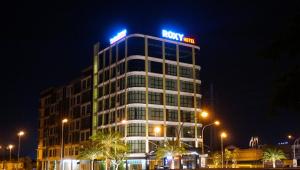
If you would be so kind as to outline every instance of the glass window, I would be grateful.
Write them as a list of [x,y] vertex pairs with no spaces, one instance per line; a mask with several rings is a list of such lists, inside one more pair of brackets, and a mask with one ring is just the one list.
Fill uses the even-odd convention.
[[141,140],[131,140],[133,141],[128,141],[129,151],[129,153],[145,153],[145,141]]
[[116,117],[117,121],[118,122],[119,122],[125,119],[125,109],[123,108],[121,109],[120,109],[116,111],[117,113],[117,119]]
[[167,121],[172,121],[177,122],[178,120],[178,111],[176,110],[168,110],[167,108],[166,113],[166,117]]
[[168,60],[176,61],[176,45],[171,43],[167,43],[166,41],[165,46],[165,59]]
[[110,51],[108,50],[107,49],[104,53],[105,57],[104,55],[105,62],[104,60],[105,64],[105,67],[108,67],[110,62]]
[[183,133],[183,137],[191,138],[195,137],[195,132],[194,134],[195,130],[194,132],[194,127],[183,127],[182,129]]
[[118,44],[118,59],[119,61],[125,58],[125,41],[122,41],[122,42]]
[[181,111],[181,121],[184,122],[194,122],[194,112],[188,111]]
[[150,92],[148,94],[149,99],[149,103],[152,104],[157,104],[162,105],[163,103],[163,95],[162,93]]
[[149,120],[158,120],[163,121],[164,119],[163,109],[155,108],[149,108]]
[[180,65],[179,71],[180,71],[179,75],[182,77],[193,78],[192,72],[192,68],[181,66]]
[[180,96],[180,106],[185,107],[193,107],[193,102],[194,104],[193,100],[193,97],[191,96]]
[[145,71],[145,62],[144,60],[140,60],[134,59],[136,60],[129,60],[128,63],[127,67],[129,68],[127,70],[128,72],[133,71]]
[[102,125],[103,115],[98,115],[98,126],[101,126]]
[[163,70],[162,69],[162,64],[163,63],[159,62],[150,61],[149,64],[148,71],[150,72],[162,74]]
[[129,37],[127,44],[128,56],[135,55],[143,55],[144,57],[145,53],[144,50],[145,48],[144,43],[145,39],[141,37],[131,37],[130,39]]
[[141,75],[136,75],[134,76],[129,76],[128,79],[128,87],[145,87],[145,76]]
[[182,83],[180,85],[181,91],[186,92],[194,93],[192,92],[194,92],[193,83],[194,82],[180,81]]
[[[162,137],[163,135],[164,129],[163,131],[163,126],[159,125],[154,125],[150,124],[149,127],[149,132],[148,130],[149,136],[151,136]],[[160,130],[155,130],[158,129]]]
[[190,47],[183,46],[179,46],[179,62],[187,63],[192,64],[192,48]]
[[104,67],[104,55],[103,54],[105,53],[101,53],[99,56],[99,70],[103,69]]
[[175,106],[177,106],[177,95],[170,94],[166,94],[166,105]]
[[145,92],[143,91],[129,91],[128,94],[128,103],[145,103]]
[[116,62],[116,56],[117,58],[116,53],[116,46],[113,46],[111,49],[111,55],[112,53],[111,60],[111,64],[112,64]]
[[148,39],[148,56],[157,58],[161,58],[161,59],[163,58],[162,53],[162,41],[152,40],[154,39]]
[[158,77],[149,77],[149,86],[150,88],[163,89],[163,82],[162,78]]
[[145,108],[139,107],[136,107],[132,108],[128,108],[128,120],[145,120]]
[[128,130],[127,136],[145,136],[145,124],[138,123],[134,123],[132,124],[128,124],[127,128]]
[[166,74],[169,75],[177,76],[177,66],[175,65],[170,64],[166,64],[165,70],[166,68]]
[[172,79],[166,79],[166,90],[170,90],[177,91],[177,81]]
[[167,128],[166,132],[167,130],[166,135],[168,137],[176,137],[176,134],[177,126],[172,126],[168,125]]

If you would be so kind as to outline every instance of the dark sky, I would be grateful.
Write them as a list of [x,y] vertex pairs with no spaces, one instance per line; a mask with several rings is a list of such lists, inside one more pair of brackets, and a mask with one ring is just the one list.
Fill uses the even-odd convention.
[[300,132],[299,115],[283,112],[282,114],[272,115],[268,114],[272,86],[272,82],[276,77],[272,61],[256,56],[259,51],[270,44],[275,36],[286,30],[289,19],[299,13],[299,3],[295,1],[166,1],[116,1],[104,2],[100,1],[95,2],[25,1],[15,1],[0,5],[1,13],[0,28],[1,84],[0,111],[1,115],[0,124],[0,145],[11,143],[17,144],[17,138],[16,134],[19,129],[23,129],[27,132],[23,140],[23,154],[34,156],[37,142],[37,129],[39,92],[47,87],[64,83],[79,75],[80,70],[90,65],[92,60],[92,48],[94,43],[99,41],[103,44],[107,44],[110,37],[122,28],[126,28],[131,33],[142,33],[159,36],[162,28],[171,28],[197,39],[197,43],[201,48],[201,74],[203,97],[203,102],[207,104],[209,97],[209,85],[213,82],[215,93],[215,112],[223,123],[222,128],[227,130],[229,134],[228,144],[232,144],[246,147],[251,136],[258,135],[263,143],[275,143],[282,139],[288,133]]

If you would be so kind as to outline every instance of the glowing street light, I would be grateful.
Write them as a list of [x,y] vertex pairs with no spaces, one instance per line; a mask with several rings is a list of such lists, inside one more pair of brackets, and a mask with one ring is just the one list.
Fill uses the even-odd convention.
[[155,127],[154,129],[155,135],[156,137],[159,132],[160,134],[161,128],[160,127]]
[[207,113],[209,112],[204,111],[202,112],[201,113],[201,117],[203,118],[207,118],[209,114]]
[[222,169],[224,165],[224,154],[223,143],[223,139],[227,137],[227,133],[225,132],[221,132],[220,136],[221,140],[221,147],[222,161]]
[[21,137],[25,134],[24,131],[19,131],[17,135],[18,135],[18,156],[17,154],[18,158],[18,163],[19,161],[20,154],[21,148]]
[[202,146],[201,144],[202,154],[204,154],[204,132],[205,128],[206,128],[213,125],[219,126],[220,124],[220,123],[218,120],[214,122],[207,125],[203,126],[201,134],[202,142],[201,140]]
[[9,143],[8,148],[10,152],[10,159],[9,159],[11,162],[11,152],[14,147],[14,145],[10,144]]
[[68,122],[68,120],[69,119],[65,118],[63,119],[62,120],[62,124],[61,128],[62,126],[61,131],[61,155],[60,153],[61,158],[60,162],[61,166],[61,170],[63,170],[63,159],[64,145],[64,124]]
[[291,135],[286,136],[289,138],[287,139],[292,139],[294,137]]

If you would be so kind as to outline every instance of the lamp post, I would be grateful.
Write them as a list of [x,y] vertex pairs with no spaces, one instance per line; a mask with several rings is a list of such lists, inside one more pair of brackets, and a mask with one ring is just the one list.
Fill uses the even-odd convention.
[[220,122],[218,121],[216,121],[214,122],[204,126],[202,129],[201,135],[202,139],[201,143],[202,143],[201,147],[202,151],[202,154],[204,154],[204,132],[205,128],[206,128],[213,125],[218,125],[216,126],[220,125]]
[[18,158],[19,159],[17,159],[19,163],[20,152],[21,144],[21,137],[25,134],[24,131],[20,131],[17,135],[18,135],[18,156],[17,154]]
[[223,142],[223,138],[226,138],[227,136],[226,132],[222,132],[220,135],[221,141],[221,160],[222,162],[221,163],[223,169],[224,161],[224,155]]
[[295,151],[296,153],[296,144],[299,145],[300,141],[300,137],[296,139],[295,140],[293,144],[293,167],[297,167],[297,162],[296,155]]
[[9,157],[10,162],[11,160],[11,152],[14,146],[15,145],[10,144],[9,143],[8,148],[10,152]]
[[61,158],[60,162],[61,166],[61,170],[63,170],[63,159],[64,145],[64,124],[68,122],[68,119],[64,118],[62,121],[61,136],[61,156],[60,154]]

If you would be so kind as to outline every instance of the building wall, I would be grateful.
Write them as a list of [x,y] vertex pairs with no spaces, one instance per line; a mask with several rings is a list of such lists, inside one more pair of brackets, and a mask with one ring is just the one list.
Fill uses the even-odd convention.
[[[98,86],[96,86],[98,93],[97,107],[98,121],[98,129],[105,131],[119,131],[129,145],[131,155],[140,157],[155,149],[160,142],[176,137],[176,129],[183,125],[182,131],[180,136],[184,144],[191,146],[198,146],[197,138],[200,136],[200,124],[196,113],[198,108],[200,108],[200,83],[199,76],[200,66],[196,65],[199,51],[199,47],[175,42],[159,38],[136,34],[131,35],[111,46],[99,52],[96,65],[97,65]],[[160,132],[155,131],[156,127],[160,129]]]

